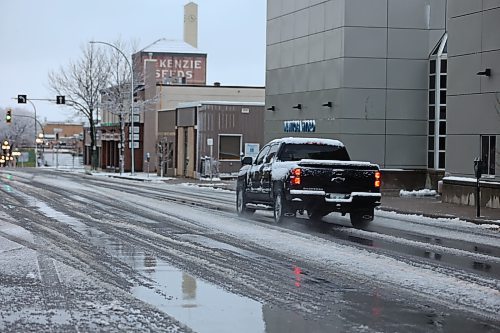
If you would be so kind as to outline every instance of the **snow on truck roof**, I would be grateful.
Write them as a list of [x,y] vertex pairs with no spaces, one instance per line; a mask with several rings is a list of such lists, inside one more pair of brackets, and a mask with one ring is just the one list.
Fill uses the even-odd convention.
[[337,140],[332,139],[316,138],[311,138],[291,137],[284,137],[286,138],[275,139],[270,142],[282,142],[292,144],[320,144],[338,146],[343,147],[344,145],[343,143]]

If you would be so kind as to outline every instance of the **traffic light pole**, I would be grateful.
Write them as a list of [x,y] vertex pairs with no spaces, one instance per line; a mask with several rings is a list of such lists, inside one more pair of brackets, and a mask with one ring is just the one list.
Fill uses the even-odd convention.
[[34,110],[35,128],[35,137],[34,141],[35,147],[35,168],[39,167],[38,166],[38,153],[37,146],[38,146],[36,141],[38,137],[37,136],[37,110],[35,104],[29,99],[26,100],[32,105],[32,106]]

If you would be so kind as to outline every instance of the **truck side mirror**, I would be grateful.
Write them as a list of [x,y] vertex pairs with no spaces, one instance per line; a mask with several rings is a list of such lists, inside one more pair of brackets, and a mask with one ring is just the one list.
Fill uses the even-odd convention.
[[246,156],[241,160],[241,164],[244,165],[251,165],[253,162],[253,158],[250,156]]

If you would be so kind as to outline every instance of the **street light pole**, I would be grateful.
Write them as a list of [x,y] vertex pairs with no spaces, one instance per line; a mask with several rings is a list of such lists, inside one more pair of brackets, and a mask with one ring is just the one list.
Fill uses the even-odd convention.
[[135,169],[134,146],[134,107],[134,77],[133,68],[131,63],[126,55],[119,48],[112,44],[107,42],[99,41],[90,41],[91,44],[103,44],[109,46],[113,48],[121,54],[125,59],[130,69],[131,75],[131,86],[130,90],[131,106],[130,105],[131,111],[131,123],[130,128],[131,136],[130,134],[131,152],[131,175],[135,175]]
[[38,167],[38,154],[37,145],[38,147],[37,141],[38,137],[37,128],[37,111],[34,103],[29,99],[26,100],[32,105],[32,106],[34,110],[35,128],[35,164],[35,168]]

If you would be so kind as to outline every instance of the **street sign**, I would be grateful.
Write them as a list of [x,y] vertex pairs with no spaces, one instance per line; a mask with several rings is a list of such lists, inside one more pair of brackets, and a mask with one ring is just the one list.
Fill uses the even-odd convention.
[[[133,117],[134,121],[132,122],[136,123],[139,123],[140,121],[140,115],[136,113],[134,113],[134,119]],[[132,119],[132,115],[130,115],[129,118],[130,121]]]
[[[134,134],[133,139],[133,141],[139,141],[139,134]],[[132,141],[132,133],[129,133],[129,140]]]
[[22,104],[26,104],[27,102],[27,95],[18,95],[17,99],[18,101],[18,103]]
[[[139,142],[135,141],[134,142],[134,149],[139,149]],[[132,142],[130,142],[128,144],[130,150],[132,147]]]
[[63,95],[60,95],[56,96],[56,104],[65,104],[65,96]]

